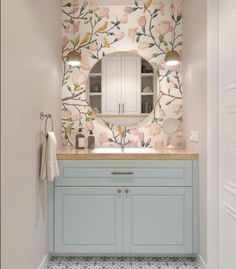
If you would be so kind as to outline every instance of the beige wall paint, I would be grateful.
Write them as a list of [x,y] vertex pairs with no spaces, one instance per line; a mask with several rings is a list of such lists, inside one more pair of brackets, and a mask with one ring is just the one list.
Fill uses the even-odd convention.
[[[206,179],[206,137],[206,124],[207,80],[206,74],[207,70],[207,38],[206,31],[207,27],[206,18],[206,0],[201,0],[197,1],[193,0],[185,0],[183,7],[183,42],[184,46],[183,79],[183,89],[184,133],[186,140],[186,144],[187,148],[195,150],[200,153],[199,166],[199,229],[200,236],[199,253],[206,262]],[[200,139],[199,143],[190,142],[190,131],[199,131],[200,135]]]
[[2,264],[1,269],[37,269],[46,253],[45,194],[45,184],[39,181],[39,139],[40,123],[39,112],[52,112],[57,135],[59,138],[61,91],[61,18],[60,1],[55,0],[51,1],[43,0],[39,1],[33,0],[11,1],[3,0],[1,12],[2,48],[2,105],[1,109],[2,127],[2,146],[1,150],[2,164],[2,186],[1,190],[2,216]]

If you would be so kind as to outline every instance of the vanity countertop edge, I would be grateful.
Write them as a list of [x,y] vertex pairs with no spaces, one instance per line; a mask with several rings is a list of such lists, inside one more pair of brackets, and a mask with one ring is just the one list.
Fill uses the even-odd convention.
[[167,149],[155,150],[151,153],[112,153],[114,152],[100,153],[94,152],[94,150],[90,150],[86,149],[84,150],[74,149],[62,148],[57,150],[57,159],[60,160],[105,160],[109,159],[110,160],[198,160],[199,154],[195,152],[184,149],[175,149],[171,150]]

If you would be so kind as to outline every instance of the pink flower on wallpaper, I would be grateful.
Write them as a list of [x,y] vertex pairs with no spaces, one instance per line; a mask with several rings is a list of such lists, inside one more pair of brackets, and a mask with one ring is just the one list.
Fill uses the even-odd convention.
[[135,140],[137,141],[133,140],[130,140],[130,144],[129,142],[128,147],[137,147],[139,142],[140,141]]
[[164,146],[164,141],[162,140],[158,141],[156,141],[154,147],[159,148],[165,147]]
[[79,121],[81,118],[79,114],[74,114],[76,115],[72,115],[72,120],[75,121]]
[[80,64],[81,69],[83,69],[89,71],[90,71],[90,68],[89,59],[86,55],[82,55],[81,66]]
[[109,8],[105,7],[103,7],[99,9],[100,16],[103,18],[105,18],[109,19]]
[[99,138],[98,141],[99,139],[99,144],[102,145],[110,140],[109,139],[107,132],[106,134],[106,132],[103,132],[99,134]]
[[98,43],[96,43],[98,42],[94,43],[89,46],[89,50],[94,51],[96,51],[98,48]]
[[86,121],[86,127],[87,131],[93,131],[94,130],[94,126],[92,121]]
[[118,20],[123,24],[127,24],[128,22],[128,16],[129,15],[125,14],[118,18]]
[[91,1],[89,4],[89,10],[93,12],[98,10],[99,8],[98,4],[94,1]]
[[137,127],[134,127],[130,128],[130,133],[133,135],[138,135],[139,133],[139,128]]
[[63,139],[62,144],[63,147],[67,147],[69,144],[69,143],[68,139]]
[[78,33],[80,28],[80,22],[78,21],[74,23],[71,23],[66,27],[65,32],[71,34]]
[[182,5],[173,4],[172,7],[172,9],[173,13],[177,15],[177,16],[181,16],[182,14]]
[[157,26],[157,32],[162,35],[164,36],[166,34],[170,32],[172,32],[173,28],[171,22],[172,21],[164,21],[160,22]]
[[160,11],[163,16],[165,12],[164,13],[165,6],[163,2],[161,1],[156,4],[156,8]]
[[[75,0],[71,1],[71,6],[74,7],[78,7],[79,5],[79,1],[78,0]],[[67,0],[67,2],[68,2],[68,1]]]
[[141,132],[138,134],[140,141],[144,141],[144,134],[145,133]]
[[146,21],[146,16],[142,16],[138,19],[138,23],[140,27],[144,27],[146,25],[147,19]]
[[138,49],[142,49],[141,50],[149,48],[149,43],[147,42],[140,42],[138,47],[140,48]]
[[129,6],[127,6],[124,8],[124,12],[127,14],[131,14],[134,10],[134,8]]
[[182,110],[182,105],[180,104],[176,104],[178,105],[174,106],[174,112],[176,115],[177,116],[181,114]]
[[123,39],[125,35],[124,32],[119,32],[119,34],[118,32],[116,36],[117,40],[119,40]]
[[65,36],[63,36],[62,41],[62,50],[64,50],[66,48],[69,41],[69,39]]
[[72,81],[74,85],[81,85],[85,83],[85,78],[84,74],[78,71],[74,71],[71,76]]
[[150,126],[149,133],[150,131],[150,136],[155,136],[160,135],[162,129],[161,128],[157,123],[152,123]]
[[165,118],[166,117],[166,113],[165,112],[161,107],[158,112],[160,117],[163,118]]
[[72,114],[71,111],[70,112],[67,108],[66,110],[64,109],[62,114],[63,114],[64,119],[65,118],[67,118],[71,117]]
[[132,28],[128,30],[128,37],[133,41],[135,41],[135,39],[137,32],[138,28],[136,27],[137,28]]

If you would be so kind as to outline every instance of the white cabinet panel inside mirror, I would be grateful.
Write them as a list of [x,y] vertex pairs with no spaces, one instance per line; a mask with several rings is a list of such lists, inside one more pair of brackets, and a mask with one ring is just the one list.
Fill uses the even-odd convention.
[[87,91],[88,99],[93,110],[97,115],[106,121],[116,124],[122,124],[126,125],[130,124],[134,124],[141,120],[151,113],[156,103],[157,97],[157,92],[158,78],[157,73],[153,68],[150,63],[136,54],[127,52],[113,53],[106,56],[94,65],[89,75],[87,85]]

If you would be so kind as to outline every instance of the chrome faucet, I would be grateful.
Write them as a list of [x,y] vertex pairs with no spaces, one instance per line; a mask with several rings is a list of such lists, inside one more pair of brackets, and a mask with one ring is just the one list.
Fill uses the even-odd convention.
[[120,143],[121,149],[124,149],[125,147],[128,143],[128,141],[126,144],[126,133],[127,131],[126,126],[125,126],[121,134],[121,142]]

